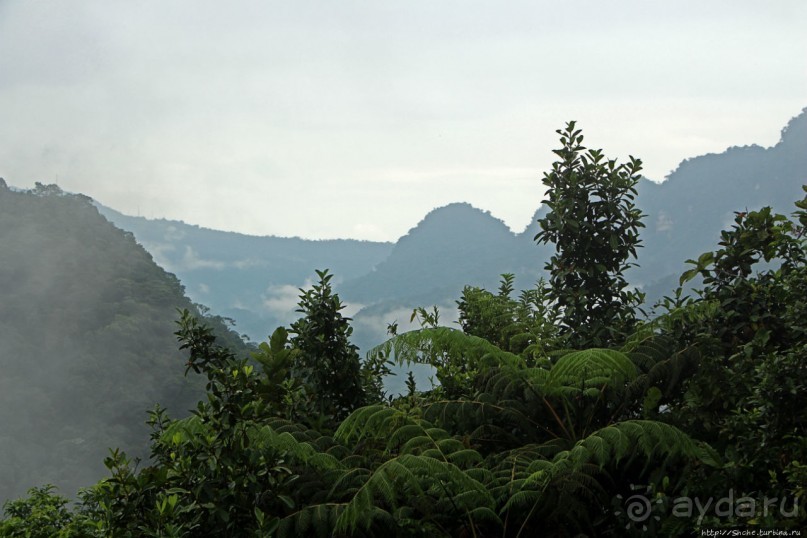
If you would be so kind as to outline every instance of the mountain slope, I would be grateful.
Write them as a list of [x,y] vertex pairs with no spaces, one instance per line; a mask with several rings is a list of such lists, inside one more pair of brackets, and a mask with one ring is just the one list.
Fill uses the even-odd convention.
[[[32,191],[14,192],[0,182],[0,393],[0,455],[0,500],[19,495],[29,486],[50,482],[60,486],[67,496],[104,475],[103,461],[109,447],[120,447],[144,456],[147,412],[158,401],[175,416],[187,414],[203,392],[198,380],[189,381],[184,378],[184,360],[173,334],[178,308],[193,308],[177,278],[160,268],[130,234],[114,227],[98,213],[87,196],[63,194],[57,187],[39,185]],[[239,347],[238,340],[229,336],[229,344]],[[227,330],[219,323],[220,335]]]
[[117,226],[131,232],[163,268],[179,275],[191,298],[208,306],[216,312],[237,319],[237,328],[257,340],[263,339],[278,326],[288,322],[295,309],[299,287],[304,286],[315,270],[328,268],[340,280],[353,278],[368,272],[387,257],[392,249],[393,244],[353,240],[309,240],[268,236],[253,236],[207,229],[177,221],[155,220],[127,216],[100,205],[98,210]]
[[502,221],[465,203],[455,203],[434,210],[397,242],[389,257],[368,274],[348,282],[342,288],[346,297],[361,303],[411,296],[414,291],[436,297],[457,297],[464,284],[487,285],[497,282],[500,273],[529,271],[518,248],[517,238]]
[[[685,269],[685,260],[717,247],[720,231],[732,225],[735,211],[755,210],[770,205],[775,211],[789,215],[795,210],[793,203],[802,196],[801,185],[807,184],[807,108],[784,127],[779,143],[767,149],[756,145],[730,148],[720,154],[708,154],[685,160],[661,183],[640,179],[636,202],[645,214],[645,228],[641,231],[642,245],[638,252],[638,266],[628,273],[630,283],[647,288],[649,299],[653,300],[671,291],[677,284],[678,277]],[[522,248],[528,248],[538,230],[536,221],[547,209],[541,206],[536,212],[531,224],[520,236]]]
[[758,146],[732,147],[719,154],[706,155],[686,160],[661,184],[643,182],[638,202],[648,216],[643,237],[645,247],[640,255],[641,270],[636,271],[637,280],[647,283],[662,275],[683,272],[684,259],[696,257],[704,251],[714,249],[719,239],[719,231],[733,224],[735,211],[755,210],[770,205],[775,211],[789,215],[795,210],[794,201],[801,198],[801,185],[807,183],[807,109],[784,127],[779,143],[769,149]]

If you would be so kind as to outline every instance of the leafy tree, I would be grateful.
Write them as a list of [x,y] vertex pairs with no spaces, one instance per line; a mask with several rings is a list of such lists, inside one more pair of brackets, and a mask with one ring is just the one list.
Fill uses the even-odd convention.
[[317,409],[321,415],[340,420],[364,402],[365,396],[361,380],[361,365],[357,349],[349,340],[353,330],[349,323],[350,319],[340,314],[345,306],[333,291],[330,282],[333,276],[326,270],[318,272],[319,281],[310,290],[302,290],[298,311],[304,316],[292,324],[289,332],[293,335],[290,342],[299,352],[295,362],[295,367],[315,398]]
[[[797,224],[767,207],[757,211],[736,213],[734,227],[721,233],[720,248],[689,261],[694,267],[681,276],[682,283],[699,275],[704,278],[700,299],[686,308],[693,310],[703,303],[711,306],[691,321],[697,325],[698,336],[692,343],[701,350],[700,366],[690,380],[680,404],[674,408],[674,417],[678,424],[711,443],[731,460],[732,465],[723,477],[713,477],[714,488],[726,490],[730,487],[771,497],[792,499],[803,493],[802,482],[807,474],[803,465],[807,458],[807,422],[800,410],[807,406],[807,363],[804,359],[807,345],[807,250],[803,235],[807,217],[807,198],[797,202]],[[803,511],[800,519],[777,519],[770,513],[764,523],[786,526],[807,522]]]
[[463,290],[461,298],[457,303],[459,312],[459,323],[465,333],[484,338],[502,349],[519,354],[542,354],[560,343],[557,327],[557,315],[547,297],[545,282],[541,279],[535,288],[522,291],[517,300],[512,298],[514,274],[503,274],[498,293],[494,294],[489,291],[478,287],[466,286]]
[[264,377],[258,389],[262,399],[266,404],[268,413],[294,421],[303,421],[310,420],[317,412],[311,399],[308,395],[307,388],[300,376],[294,375],[295,369],[295,362],[299,354],[299,350],[292,347],[289,341],[289,332],[283,327],[278,327],[270,337],[269,341],[259,344],[256,351],[252,353],[252,358],[260,364],[263,370]]
[[628,260],[636,257],[642,214],[633,202],[642,162],[632,157],[628,164],[617,164],[615,160],[606,160],[601,150],[585,149],[581,132],[572,120],[563,130],[558,130],[562,147],[553,152],[561,158],[554,163],[552,171],[544,175],[543,182],[547,189],[548,199],[543,201],[550,210],[539,222],[541,230],[534,238],[540,243],[554,243],[555,253],[545,266],[550,273],[549,295],[561,313],[564,332],[569,335],[571,345],[578,347],[603,346],[619,340],[635,323],[634,309],[641,303],[642,293],[629,290],[623,272],[632,265]]
[[162,408],[155,409],[150,416],[152,464],[140,470],[122,451],[114,450],[105,462],[111,474],[88,493],[85,502],[107,536],[233,536],[245,533],[257,536],[267,535],[277,516],[293,506],[289,494],[294,477],[284,465],[284,449],[263,443],[259,430],[271,416],[261,395],[261,380],[246,359],[238,359],[228,350],[217,345],[213,331],[184,310],[176,335],[189,355],[187,370],[206,375],[207,402],[200,402],[192,417],[180,420],[170,420]]
[[29,489],[27,498],[6,502],[3,508],[6,516],[0,523],[0,537],[7,538],[77,538],[97,536],[101,536],[98,526],[92,519],[79,512],[74,513],[67,507],[68,503],[67,499],[55,493],[55,487],[51,485]]

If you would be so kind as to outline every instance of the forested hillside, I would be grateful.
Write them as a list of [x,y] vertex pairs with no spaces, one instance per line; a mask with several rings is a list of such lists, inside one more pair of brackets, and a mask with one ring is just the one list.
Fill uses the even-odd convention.
[[138,241],[150,252],[161,267],[178,275],[191,298],[208,306],[217,313],[237,320],[237,329],[258,341],[266,337],[273,328],[286,322],[290,316],[289,307],[295,305],[298,288],[304,285],[316,268],[329,267],[339,279],[350,279],[365,274],[389,255],[393,245],[386,243],[350,240],[312,240],[267,236],[253,236],[207,229],[177,221],[127,216],[100,205],[98,210],[117,226],[134,234]]
[[[0,181],[0,399],[0,501],[23,493],[31,484],[54,483],[70,495],[102,477],[108,448],[121,446],[137,455],[146,455],[147,413],[158,401],[181,417],[203,396],[203,383],[183,377],[185,365],[174,336],[177,307],[195,310],[176,277],[160,268],[130,234],[116,228],[98,213],[87,196],[63,194],[57,187],[40,185],[28,192],[13,191]],[[243,352],[243,345],[219,321],[211,320],[236,352]]]

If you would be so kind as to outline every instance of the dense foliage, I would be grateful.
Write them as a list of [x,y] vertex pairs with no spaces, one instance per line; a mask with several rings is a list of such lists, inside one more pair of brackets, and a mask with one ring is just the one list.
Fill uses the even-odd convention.
[[[71,512],[48,488],[32,490],[29,497],[7,505],[0,536],[383,536],[570,536],[697,535],[701,529],[744,527],[799,529],[807,524],[802,504],[807,476],[807,441],[803,409],[807,406],[807,243],[807,197],[799,201],[795,221],[767,210],[737,213],[734,226],[722,234],[718,249],[695,258],[680,283],[701,277],[698,294],[687,298],[680,288],[665,298],[655,319],[639,321],[635,296],[625,294],[621,273],[635,245],[640,213],[628,201],[610,195],[612,227],[584,254],[574,254],[583,238],[562,219],[573,218],[580,229],[594,230],[603,217],[598,210],[551,215],[550,242],[569,232],[576,240],[558,244],[548,288],[543,282],[513,298],[513,276],[504,274],[498,292],[467,286],[458,302],[461,329],[439,326],[438,310],[416,309],[422,328],[400,334],[391,326],[391,338],[370,351],[361,367],[328,272],[318,272],[319,282],[300,296],[301,319],[288,329],[280,328],[246,361],[218,344],[211,330],[185,311],[175,332],[189,359],[186,368],[207,378],[207,398],[188,419],[173,420],[159,407],[150,414],[152,459],[142,469],[117,450],[106,461],[111,476],[84,492],[82,502]],[[385,398],[378,387],[389,361],[430,365],[438,382],[421,391],[410,378],[407,394]],[[630,193],[637,161],[620,172],[597,152],[579,165],[599,178],[598,188]],[[590,286],[592,306],[567,300],[570,259],[586,268],[575,285]],[[582,140],[570,124],[557,172],[579,157],[568,146]],[[570,202],[549,192],[556,209]]]

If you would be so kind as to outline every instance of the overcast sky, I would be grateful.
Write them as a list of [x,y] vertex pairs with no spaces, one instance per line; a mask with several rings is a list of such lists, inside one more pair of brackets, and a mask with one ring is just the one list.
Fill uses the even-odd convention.
[[541,175],[552,163],[558,128],[571,118],[579,121],[588,142],[615,158],[641,157],[648,177],[661,181],[684,158],[746,144],[774,145],[783,126],[807,104],[807,1],[530,1],[350,0],[219,1],[183,0],[124,1],[0,0],[0,174],[11,185],[28,188],[37,180],[87,195],[126,214],[177,219],[209,227],[261,235],[396,240],[434,207],[463,200],[490,212],[521,232],[542,200]]

